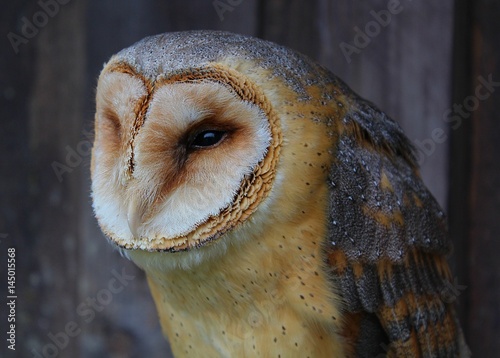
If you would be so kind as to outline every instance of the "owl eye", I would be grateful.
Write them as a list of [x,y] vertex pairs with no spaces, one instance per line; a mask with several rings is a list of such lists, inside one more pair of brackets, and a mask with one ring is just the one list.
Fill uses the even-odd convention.
[[203,148],[215,146],[217,144],[222,141],[226,134],[226,131],[212,130],[208,130],[200,132],[196,135],[190,144],[190,147],[197,148]]

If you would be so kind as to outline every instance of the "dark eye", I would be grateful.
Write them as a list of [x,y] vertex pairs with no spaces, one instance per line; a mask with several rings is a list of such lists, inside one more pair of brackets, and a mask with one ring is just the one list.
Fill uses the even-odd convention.
[[207,130],[197,134],[190,144],[191,147],[198,148],[210,147],[215,145],[219,143],[225,136],[226,132],[225,131],[211,130]]

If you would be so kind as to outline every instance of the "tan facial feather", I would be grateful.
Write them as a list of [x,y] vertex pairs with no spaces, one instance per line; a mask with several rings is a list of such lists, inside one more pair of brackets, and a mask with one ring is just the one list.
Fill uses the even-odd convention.
[[[138,79],[126,74],[113,72],[107,73],[100,79],[96,107],[96,139],[100,145],[95,147],[104,150],[103,153],[116,153],[116,150],[121,150],[121,157],[125,156],[124,150],[127,144],[131,139],[130,129],[137,118],[135,108],[147,94],[146,89],[142,83]],[[114,155],[112,159],[118,159]]]

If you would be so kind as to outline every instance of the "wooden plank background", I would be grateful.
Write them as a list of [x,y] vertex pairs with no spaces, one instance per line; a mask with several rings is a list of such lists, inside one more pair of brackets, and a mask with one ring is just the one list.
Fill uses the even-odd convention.
[[[493,0],[446,0],[435,2],[372,0],[363,2],[320,0],[309,1],[259,0],[125,1],[95,0],[2,1],[0,32],[4,37],[0,59],[1,169],[0,242],[2,307],[4,302],[6,248],[14,245],[17,250],[17,321],[18,335],[17,356],[104,357],[167,357],[169,349],[160,332],[155,310],[142,272],[112,249],[102,236],[92,215],[89,192],[89,147],[93,117],[96,79],[103,64],[112,54],[145,36],[161,32],[195,29],[220,29],[261,37],[294,48],[321,62],[361,95],[372,101],[401,123],[409,138],[421,147],[422,176],[440,203],[448,211],[455,252],[451,259],[456,272],[459,309],[469,344],[477,357],[492,357],[500,350],[500,264],[495,255],[500,251],[500,172],[496,157],[500,152],[500,125],[494,113],[500,113],[500,94],[493,88],[488,99],[475,102],[472,98],[481,78],[499,80],[499,3]],[[460,123],[446,121],[448,110],[467,103],[470,108]],[[38,23],[22,43],[12,46],[8,33],[22,34],[26,21]],[[377,29],[374,13],[396,8],[389,20]],[[122,275],[122,291],[110,295],[109,284],[116,275]],[[71,169],[58,177],[52,168],[56,162]],[[442,130],[448,140],[432,140],[435,130]],[[215,3],[227,4],[227,11],[217,13]],[[2,308],[0,326],[4,336],[5,312]],[[344,51],[356,42],[359,46],[349,54]],[[62,333],[68,329],[75,335],[66,339]],[[363,43],[359,31],[371,34]]]

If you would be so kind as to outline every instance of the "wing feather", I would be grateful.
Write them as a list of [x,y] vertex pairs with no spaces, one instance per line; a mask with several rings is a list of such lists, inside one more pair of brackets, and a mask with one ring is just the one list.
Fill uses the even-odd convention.
[[[444,357],[467,355],[463,339],[452,304],[443,297],[443,293],[452,282],[452,277],[445,257],[450,248],[444,214],[419,177],[413,149],[397,124],[371,104],[358,98],[353,98],[352,109],[343,119],[342,128],[329,176],[330,202],[329,234],[326,246],[327,260],[335,283],[340,289],[349,317],[361,314],[376,316],[389,344],[384,349],[389,356]],[[355,344],[358,356],[365,344],[359,331]]]

